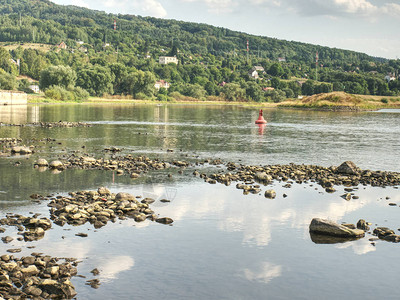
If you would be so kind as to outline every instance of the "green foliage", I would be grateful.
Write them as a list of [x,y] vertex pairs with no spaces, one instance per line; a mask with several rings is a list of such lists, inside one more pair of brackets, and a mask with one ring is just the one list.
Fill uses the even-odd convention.
[[66,89],[69,88],[74,87],[76,79],[76,73],[71,67],[67,66],[63,66],[50,66],[49,68],[45,69],[41,72],[39,84],[41,90],[45,90],[51,86],[58,86],[62,87]]
[[63,87],[61,86],[50,86],[52,87],[48,87],[45,91],[45,95],[46,97],[54,100],[71,101],[75,100],[74,92],[68,91]]
[[17,86],[17,81],[15,76],[14,75],[3,72],[4,73],[0,73],[0,89],[7,90],[14,90]]
[[105,94],[113,94],[113,83],[114,79],[109,68],[98,65],[87,68],[80,70],[77,75],[76,85],[88,91],[90,95],[95,96],[102,96]]
[[242,89],[239,84],[233,83],[228,83],[223,87],[222,92],[226,100],[231,101],[242,101],[245,97],[246,93],[245,89]]

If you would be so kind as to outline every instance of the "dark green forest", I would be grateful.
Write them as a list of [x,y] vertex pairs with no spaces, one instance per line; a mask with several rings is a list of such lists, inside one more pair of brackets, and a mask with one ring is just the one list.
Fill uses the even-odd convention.
[[[91,96],[118,95],[128,95],[138,99],[219,99],[233,101],[272,101],[277,102],[302,95],[339,91],[357,94],[393,96],[400,94],[400,83],[399,79],[400,61],[373,57],[357,52],[265,37],[251,35],[208,25],[171,20],[120,14],[116,15],[78,7],[57,5],[47,0],[0,0],[0,41],[4,47],[0,47],[0,89],[17,89],[29,92],[29,82],[25,79],[17,80],[17,75],[25,75],[38,81],[47,97],[66,100],[83,99]],[[24,43],[52,44],[51,51],[26,49]],[[179,64],[159,65],[159,56],[176,56]],[[171,83],[169,88],[154,89],[154,84],[158,79]],[[255,79],[249,76],[249,71],[255,66],[261,66]],[[8,52],[5,46],[17,43],[21,46]],[[65,50],[58,47],[62,41],[66,46]],[[247,53],[246,46],[247,40],[250,46]],[[316,52],[320,58],[316,65]]]

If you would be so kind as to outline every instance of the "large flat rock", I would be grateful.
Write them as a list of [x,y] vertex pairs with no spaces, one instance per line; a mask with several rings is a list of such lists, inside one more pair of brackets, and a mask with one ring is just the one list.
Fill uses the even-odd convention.
[[311,223],[308,230],[312,233],[316,233],[321,235],[325,235],[337,237],[354,238],[363,237],[366,233],[360,229],[351,229],[345,226],[336,223],[332,221],[318,218],[314,218]]

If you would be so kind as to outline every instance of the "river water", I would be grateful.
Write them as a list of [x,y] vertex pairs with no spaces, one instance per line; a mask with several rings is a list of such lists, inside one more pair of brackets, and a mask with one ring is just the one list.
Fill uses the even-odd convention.
[[[340,197],[344,192],[344,187],[336,187],[337,193],[327,194],[320,186],[311,183],[295,184],[289,189],[283,187],[284,183],[275,182],[262,190],[274,188],[278,195],[273,201],[262,195],[244,195],[232,185],[211,185],[192,175],[195,168],[189,168],[181,174],[174,172],[170,178],[165,171],[152,172],[133,181],[127,176],[118,176],[111,171],[67,170],[57,174],[35,170],[32,163],[40,156],[49,160],[60,158],[74,150],[97,157],[105,156],[104,148],[115,146],[122,149],[122,154],[144,155],[171,160],[199,161],[219,158],[225,161],[257,165],[294,163],[330,166],[350,160],[363,169],[400,171],[400,115],[398,110],[356,113],[321,112],[273,109],[263,111],[268,126],[259,128],[254,122],[258,116],[257,109],[235,106],[189,105],[37,105],[0,107],[0,122],[18,124],[37,122],[80,121],[91,123],[93,127],[63,128],[43,128],[35,126],[0,126],[0,137],[19,137],[27,144],[37,143],[36,153],[30,156],[0,157],[0,217],[10,212],[26,215],[37,212],[49,217],[47,203],[36,204],[29,198],[31,194],[65,194],[71,191],[92,190],[104,185],[113,192],[126,192],[156,199],[152,207],[155,213],[175,219],[172,227],[149,221],[136,223],[132,220],[117,221],[95,231],[90,224],[78,227],[54,225],[43,239],[29,244],[15,241],[0,245],[1,255],[9,248],[22,247],[21,257],[34,251],[60,257],[75,257],[81,260],[77,271],[86,278],[72,278],[80,299],[321,299],[398,299],[399,245],[382,241],[370,242],[371,234],[360,240],[337,244],[316,244],[310,238],[308,227],[313,217],[328,218],[334,221],[355,223],[362,218],[376,226],[386,226],[396,230],[400,227],[399,206],[388,206],[389,202],[400,204],[400,194],[397,187],[382,188],[359,186],[355,193],[360,198],[347,201]],[[89,271],[99,268],[101,286],[96,290],[85,284],[85,280],[95,278]],[[222,166],[197,166],[200,171],[219,170]],[[87,238],[74,236],[79,232],[89,233]],[[18,236],[11,228],[4,235]],[[33,142],[45,138],[55,139],[49,142]],[[160,203],[161,198],[170,199],[171,203]]]

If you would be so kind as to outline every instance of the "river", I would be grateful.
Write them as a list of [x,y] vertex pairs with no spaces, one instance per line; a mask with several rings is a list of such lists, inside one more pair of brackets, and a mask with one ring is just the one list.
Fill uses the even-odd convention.
[[[94,190],[103,185],[116,193],[121,191],[156,199],[152,207],[156,213],[174,219],[173,227],[149,221],[137,223],[132,220],[121,220],[96,230],[89,224],[78,227],[54,225],[42,240],[29,243],[35,250],[27,248],[25,242],[14,241],[0,246],[2,255],[10,248],[22,247],[21,257],[34,251],[61,257],[75,257],[81,260],[77,271],[88,279],[74,277],[72,281],[78,293],[77,299],[327,299],[399,299],[397,276],[400,265],[397,244],[382,241],[370,242],[371,234],[360,240],[337,244],[316,244],[310,238],[308,227],[313,217],[328,218],[334,221],[355,223],[362,218],[376,226],[386,226],[396,230],[400,227],[399,206],[388,206],[389,202],[400,204],[399,187],[381,188],[360,185],[355,193],[360,198],[347,201],[342,198],[344,186],[336,187],[337,193],[330,194],[314,183],[295,184],[288,190],[281,181],[268,185],[278,193],[275,199],[266,199],[263,194],[244,195],[235,186],[211,185],[192,175],[195,168],[189,168],[181,174],[174,172],[170,178],[167,171],[155,171],[134,180],[111,171],[89,170],[66,170],[58,174],[34,170],[33,163],[39,156],[50,160],[60,158],[73,151],[97,157],[104,157],[106,147],[118,147],[125,154],[194,161],[219,158],[224,161],[256,165],[297,163],[330,166],[350,160],[363,169],[400,172],[400,115],[398,110],[386,110],[378,112],[324,112],[272,109],[264,110],[264,116],[268,123],[264,128],[253,124],[258,116],[258,109],[235,106],[202,105],[82,104],[77,105],[37,105],[0,107],[0,122],[18,124],[38,122],[79,121],[90,123],[93,127],[61,128],[43,128],[36,126],[0,126],[0,137],[20,137],[25,143],[37,145],[35,155],[0,158],[0,217],[10,212],[28,215],[33,212],[49,217],[47,203],[33,203],[29,196],[34,193],[64,195],[71,191]],[[99,268],[101,286],[96,290],[85,284],[85,280],[94,278],[90,271]],[[220,170],[223,166],[197,166],[200,171]],[[74,236],[78,231],[88,233],[88,238]],[[8,228],[6,234],[17,237],[17,233]],[[163,198],[170,199],[170,203],[160,203]],[[45,138],[55,139],[47,142],[39,141]]]

